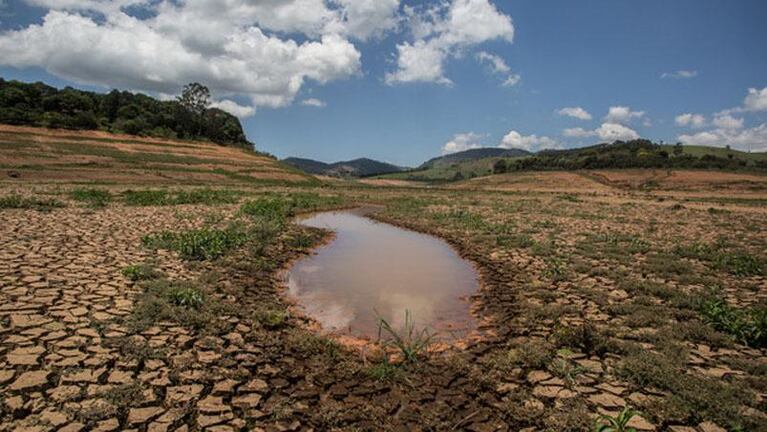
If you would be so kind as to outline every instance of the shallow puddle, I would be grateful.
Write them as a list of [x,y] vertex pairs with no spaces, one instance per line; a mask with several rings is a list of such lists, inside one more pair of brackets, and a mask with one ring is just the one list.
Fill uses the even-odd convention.
[[371,220],[354,211],[322,212],[299,222],[304,225],[332,230],[337,234],[332,242],[317,249],[315,254],[297,262],[288,273],[289,294],[301,305],[307,315],[319,322],[325,331],[373,338],[377,337],[379,317],[385,319],[396,328],[402,328],[407,310],[411,314],[418,328],[428,327],[441,340],[463,337],[476,326],[470,314],[469,296],[476,292],[478,284],[474,268],[444,242],[436,238]]

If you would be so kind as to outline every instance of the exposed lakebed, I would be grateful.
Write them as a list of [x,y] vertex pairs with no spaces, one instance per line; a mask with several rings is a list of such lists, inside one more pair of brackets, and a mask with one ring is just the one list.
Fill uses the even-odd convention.
[[299,304],[308,316],[319,322],[325,331],[362,337],[377,337],[379,318],[385,319],[396,328],[403,326],[407,310],[412,316],[418,328],[427,327],[441,339],[461,338],[476,327],[470,312],[470,297],[478,288],[477,276],[472,266],[443,241],[434,237],[371,220],[358,211],[337,211],[320,213],[299,221],[302,225],[335,231],[334,240],[316,250],[314,254],[297,262],[288,272],[289,293]]

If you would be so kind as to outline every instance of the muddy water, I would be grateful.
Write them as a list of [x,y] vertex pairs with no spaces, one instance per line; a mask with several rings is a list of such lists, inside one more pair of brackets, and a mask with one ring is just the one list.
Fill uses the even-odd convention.
[[478,285],[475,269],[444,242],[434,237],[402,229],[366,218],[359,211],[323,212],[299,222],[304,225],[332,230],[337,234],[332,242],[316,250],[315,254],[296,263],[288,273],[289,294],[297,301],[307,315],[319,322],[326,331],[362,337],[377,338],[379,315],[398,328],[403,325],[406,311],[410,312],[419,328],[427,327],[438,334],[439,339],[445,340],[464,336],[476,326],[470,314],[469,296],[476,292]]

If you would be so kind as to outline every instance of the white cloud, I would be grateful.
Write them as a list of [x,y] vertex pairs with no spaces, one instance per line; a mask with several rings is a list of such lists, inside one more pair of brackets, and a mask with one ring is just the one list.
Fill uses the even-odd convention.
[[521,76],[511,72],[511,68],[507,65],[504,59],[497,55],[489,53],[485,51],[480,51],[476,56],[477,60],[481,63],[488,65],[491,73],[504,76],[502,86],[507,87],[513,87],[521,81]]
[[609,112],[605,118],[606,123],[626,124],[630,123],[633,119],[637,119],[641,118],[645,115],[645,111],[633,111],[630,107],[624,106],[614,106],[609,108]]
[[240,118],[245,118],[253,116],[256,112],[256,108],[251,106],[244,106],[240,105],[233,101],[229,100],[221,100],[211,104],[212,107],[221,109],[222,110]]
[[314,98],[310,98],[300,101],[301,105],[305,106],[316,107],[322,108],[327,106],[327,103],[321,100]]
[[527,136],[523,135],[515,130],[511,130],[504,136],[499,145],[499,147],[508,149],[513,148],[529,151],[535,151],[554,148],[559,148],[560,144],[555,140],[546,136],[529,135]]
[[678,71],[662,73],[661,78],[684,79],[688,79],[696,77],[698,75],[698,71],[694,70],[678,70]]
[[760,90],[755,88],[749,88],[748,93],[744,101],[744,109],[747,111],[767,111],[767,87]]
[[[449,3],[441,3],[435,7],[416,9],[408,6],[404,11],[410,20],[410,29],[414,37],[414,42],[404,42],[397,45],[397,70],[386,74],[386,82],[390,84],[420,82],[430,82],[449,85],[453,82],[444,75],[444,64],[448,58],[460,56],[467,48],[487,41],[501,39],[512,43],[514,35],[514,27],[510,17],[499,12],[497,8],[487,0],[453,0]],[[509,84],[517,83],[518,78],[505,81]]]
[[468,133],[456,134],[453,138],[442,147],[442,154],[449,154],[482,147],[481,141],[487,136],[471,132]]
[[568,128],[563,130],[563,135],[567,137],[582,138],[596,136],[598,132],[591,130],[587,130],[580,127],[575,128]]
[[[80,83],[156,93],[177,94],[185,83],[196,81],[208,85],[217,98],[244,96],[250,98],[255,106],[279,107],[290,104],[309,80],[321,84],[357,75],[361,68],[361,54],[349,38],[364,40],[381,35],[397,27],[399,0],[199,0],[182,2],[134,0],[26,0],[29,4],[49,8],[41,23],[0,33],[0,65],[19,67],[40,67],[57,76]],[[124,12],[126,6],[140,7],[146,10],[145,18],[137,18]]]
[[680,135],[677,140],[689,145],[700,145],[707,146],[724,147],[728,145],[735,149],[747,151],[767,151],[767,122],[755,127],[746,129],[727,129],[721,128],[709,131],[702,132],[692,135]]
[[718,114],[714,119],[712,123],[718,128],[722,129],[731,130],[740,129],[744,127],[744,118],[736,118],[729,114]]
[[580,107],[566,107],[559,110],[558,114],[562,116],[567,116],[582,120],[592,120],[592,115],[584,109]]
[[683,114],[679,115],[675,118],[675,122],[678,126],[698,128],[706,126],[706,120],[704,116],[700,114],[688,113]]
[[626,141],[640,138],[639,134],[632,129],[620,124],[607,122],[598,127],[595,131],[599,138],[608,142],[619,141]]

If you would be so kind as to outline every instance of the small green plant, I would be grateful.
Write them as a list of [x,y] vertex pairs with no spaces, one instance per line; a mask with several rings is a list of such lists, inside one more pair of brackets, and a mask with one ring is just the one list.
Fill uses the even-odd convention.
[[9,195],[11,196],[0,197],[0,209],[30,209],[45,212],[50,211],[56,208],[60,208],[65,206],[62,202],[52,199],[28,198],[17,195]]
[[418,362],[420,358],[428,352],[428,348],[434,337],[426,327],[418,330],[410,312],[406,309],[404,327],[399,331],[395,330],[388,321],[379,317],[378,342],[386,346],[394,346],[402,356],[405,363],[413,364]]
[[391,381],[395,379],[399,374],[400,370],[397,365],[393,364],[389,361],[387,357],[385,357],[380,363],[376,364],[368,369],[368,374],[373,378],[379,381]]
[[256,317],[258,321],[265,327],[271,329],[279,329],[285,325],[289,317],[289,313],[285,310],[273,309],[267,309],[259,312]]
[[168,290],[167,294],[171,302],[177,306],[188,307],[194,309],[198,309],[205,303],[205,296],[198,288],[186,286],[177,286],[179,287],[174,287]]
[[577,376],[585,372],[584,368],[564,358],[558,357],[553,360],[548,369],[555,375],[564,380],[567,386],[570,387],[574,386]]
[[603,414],[598,417],[594,429],[595,432],[638,432],[635,428],[628,426],[628,424],[634,416],[635,416],[639,413],[629,407],[625,407],[621,412],[621,413],[614,417],[609,415]]
[[86,203],[88,206],[98,208],[104,207],[110,203],[112,199],[112,196],[110,192],[102,189],[89,188],[87,189],[76,189],[71,192],[72,198],[77,201]]
[[745,345],[759,348],[767,346],[767,308],[763,307],[755,307],[744,309],[737,309],[731,306],[725,301],[719,298],[713,298],[704,302],[701,307],[701,314],[703,315],[704,321],[715,329],[729,334]]
[[132,265],[126,267],[122,269],[122,274],[129,279],[134,282],[147,280],[154,279],[160,276],[160,274],[151,264],[144,263],[140,264]]

